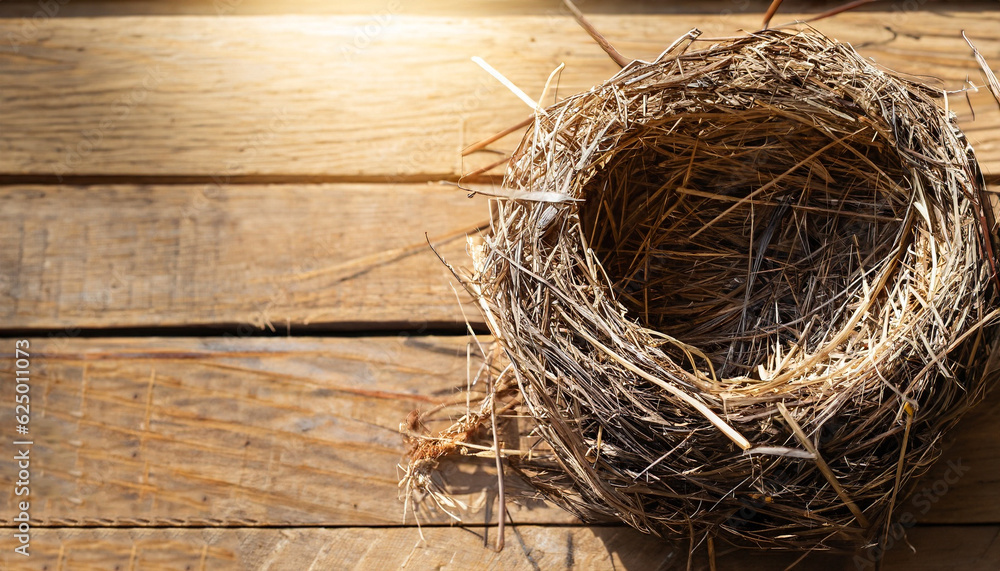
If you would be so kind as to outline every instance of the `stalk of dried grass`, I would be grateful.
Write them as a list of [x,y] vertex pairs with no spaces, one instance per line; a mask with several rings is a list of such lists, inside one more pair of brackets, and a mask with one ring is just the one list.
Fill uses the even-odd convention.
[[652,62],[633,61],[601,86],[561,101],[536,116],[510,161],[503,185],[511,198],[492,200],[492,231],[472,245],[474,272],[458,275],[480,305],[496,341],[480,374],[496,378],[493,390],[476,397],[466,414],[436,437],[404,426],[412,449],[402,488],[427,491],[446,509],[455,507],[433,474],[439,460],[452,453],[487,452],[491,422],[518,415],[532,418],[512,450],[500,451],[507,464],[547,498],[587,520],[616,518],[642,531],[673,537],[718,536],[736,543],[785,548],[849,548],[877,540],[891,521],[892,507],[938,456],[941,436],[995,382],[997,291],[982,174],[956,120],[935,103],[941,93],[883,71],[848,47],[815,33],[770,30],[704,45],[692,31]]

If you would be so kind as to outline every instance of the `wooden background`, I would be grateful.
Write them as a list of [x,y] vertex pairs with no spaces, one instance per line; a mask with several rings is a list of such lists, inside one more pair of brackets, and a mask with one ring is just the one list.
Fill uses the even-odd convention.
[[[552,68],[565,61],[559,95],[584,90],[614,73],[615,66],[555,1],[345,1],[182,0],[177,1],[0,2],[0,374],[0,447],[0,559],[5,569],[638,569],[685,568],[688,545],[661,542],[617,525],[583,526],[558,509],[537,505],[512,507],[506,548],[500,555],[483,547],[484,515],[472,515],[465,527],[451,527],[444,516],[425,522],[425,544],[397,501],[397,466],[403,450],[397,427],[409,411],[447,400],[465,380],[466,327],[447,272],[426,248],[425,233],[451,260],[464,261],[464,235],[486,221],[486,203],[444,183],[500,158],[490,152],[460,160],[459,149],[526,117],[529,109],[469,61],[474,54],[483,57],[535,98]],[[925,501],[900,504],[919,521],[903,542],[887,551],[883,569],[999,569],[1000,554],[1000,395],[998,391],[964,420],[949,441],[945,458],[926,479]],[[1000,64],[1000,1],[964,3],[904,0],[877,3],[816,25],[888,67],[955,89],[982,79],[960,32],[964,29],[994,66]],[[591,0],[579,4],[612,42],[627,56],[649,58],[693,26],[714,37],[758,27],[766,2],[744,0],[666,3]],[[32,360],[31,558],[13,554],[13,342],[30,339]],[[950,98],[992,184],[1000,183],[1000,110],[984,92],[971,95],[975,121],[964,95]],[[719,569],[783,569],[796,555],[720,550]],[[810,554],[803,569],[873,569],[872,559]],[[832,3],[787,1],[776,24],[820,12]],[[483,473],[469,496],[479,502],[492,498],[492,478]],[[944,478],[948,460],[968,469],[953,485]],[[469,318],[480,328],[479,316],[463,296]],[[493,146],[510,151],[516,133]],[[693,567],[708,567],[702,548]]]

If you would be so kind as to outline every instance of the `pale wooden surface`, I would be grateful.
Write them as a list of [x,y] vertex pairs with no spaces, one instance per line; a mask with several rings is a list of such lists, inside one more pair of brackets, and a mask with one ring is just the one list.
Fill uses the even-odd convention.
[[[333,323],[344,329],[361,322],[371,326],[421,328],[462,322],[462,314],[451,284],[451,275],[428,248],[425,232],[443,256],[465,265],[465,235],[489,220],[485,199],[470,199],[457,187],[427,184],[250,185],[98,186],[83,188],[37,185],[0,187],[0,243],[13,246],[0,249],[0,318],[8,328],[175,326],[238,324],[241,331],[252,332],[270,324],[274,329]],[[479,311],[468,305],[468,317],[480,323]]]
[[[619,526],[582,526],[560,510],[537,503],[510,507],[517,525],[499,556],[482,546],[483,512],[468,514],[469,528],[427,527],[423,545],[411,519],[404,525],[395,482],[403,445],[395,429],[408,412],[451,398],[466,379],[462,314],[445,271],[424,245],[425,231],[448,258],[463,264],[463,234],[485,219],[485,204],[452,187],[425,184],[456,177],[498,158],[493,153],[459,159],[458,149],[527,116],[527,108],[468,61],[480,54],[535,97],[554,66],[565,61],[559,94],[587,89],[616,69],[556,2],[419,0],[400,4],[342,3],[186,0],[168,5],[137,0],[78,0],[61,7],[59,17],[5,21],[3,17],[37,13],[37,2],[0,2],[0,335],[30,335],[33,343],[34,519],[32,559],[12,555],[12,493],[0,494],[0,560],[4,569],[628,569],[684,569],[688,546],[662,542]],[[889,551],[884,569],[1000,569],[1000,393],[996,392],[957,427],[944,459],[924,480],[935,502],[899,504],[921,522],[908,533],[917,555],[901,543]],[[1000,13],[994,3],[930,2],[911,12],[883,2],[817,25],[891,68],[942,78],[941,88],[958,89],[967,77],[982,81],[959,31],[966,30],[990,62],[1000,61]],[[595,22],[626,56],[650,57],[695,25],[711,37],[758,26],[763,3],[665,3],[581,1]],[[993,184],[1000,181],[1000,111],[984,93],[974,94],[975,123],[962,96],[952,100]],[[784,569],[796,555],[728,551],[720,546],[719,569]],[[492,501],[495,482],[488,465],[457,478],[474,504]],[[811,555],[799,569],[856,569],[851,558]],[[209,326],[228,330],[223,336],[164,338],[169,326],[191,336]],[[969,467],[968,473],[943,490],[947,460]],[[12,491],[12,458],[0,455],[0,487]],[[298,337],[245,338],[262,326]],[[10,375],[9,338],[0,347],[0,374]],[[0,419],[6,437],[13,410],[4,404]],[[494,145],[504,151],[516,145],[516,133]],[[439,527],[447,517],[425,513],[422,520]],[[693,568],[707,569],[703,545]],[[453,335],[426,336],[428,328]]]
[[[550,15],[451,18],[397,15],[378,25],[365,16],[168,17],[40,19],[32,41],[25,39],[21,20],[0,20],[0,38],[21,38],[24,43],[0,45],[0,103],[4,136],[0,175],[295,176],[338,180],[433,180],[456,177],[470,166],[494,161],[495,156],[461,162],[457,150],[526,117],[527,107],[469,61],[474,54],[484,58],[535,98],[551,70],[564,61],[559,94],[582,91],[614,74],[615,65],[568,16]],[[1000,12],[871,12],[847,13],[819,26],[829,36],[856,44],[865,55],[902,72],[935,76],[943,80],[942,88],[959,89],[967,76],[980,82],[978,69],[960,32],[964,28],[987,59],[1000,62]],[[760,13],[733,15],[597,15],[592,19],[624,55],[650,59],[680,35],[697,26],[708,36],[731,35],[741,28],[757,29]],[[960,113],[987,173],[1000,176],[1000,110],[982,91],[976,98],[979,119],[973,124],[963,96],[954,98],[953,107]],[[57,106],[44,96],[59,94]],[[782,22],[803,16],[789,13]]]
[[[158,2],[154,0],[87,0],[66,3],[58,8],[57,17],[129,15],[210,15],[312,14],[367,15],[389,5],[381,6],[368,0],[340,0],[333,2],[322,0],[284,0],[280,3],[269,0],[174,0],[170,2]],[[461,15],[482,16],[567,13],[561,0],[407,0],[399,4],[399,13],[419,15]],[[763,14],[771,0],[742,0],[728,4],[722,1],[715,4],[697,0],[674,0],[667,2],[652,0],[577,0],[576,5],[590,14],[611,13],[620,14],[685,13],[702,14],[715,11],[729,10],[736,13]],[[921,0],[921,10],[981,11],[985,2],[972,0]],[[0,17],[31,17],[40,10],[37,0],[4,0],[0,5]],[[842,5],[839,0],[796,0],[794,9],[816,13]],[[885,10],[885,6],[874,5],[855,9],[860,11]]]
[[[398,426],[413,408],[424,410],[453,397],[465,383],[467,341],[463,337],[393,337],[340,339],[280,338],[32,339],[35,369],[32,433],[36,439],[39,500],[31,513],[44,525],[386,525],[403,523],[403,504],[397,500],[398,465],[404,452]],[[568,523],[575,520],[560,510],[536,505],[512,512],[518,520]],[[0,457],[0,481],[16,471],[11,454]],[[488,477],[472,480],[484,490],[468,497],[485,494],[496,482]],[[13,510],[15,497],[4,493],[0,502],[4,514]],[[14,424],[9,407],[2,408],[0,418],[8,426]],[[448,522],[441,513],[424,521]]]
[[[46,529],[38,531],[39,549],[28,562],[20,561],[10,556],[11,537],[0,537],[0,559],[7,568],[37,571],[106,571],[110,569],[153,571],[182,570],[199,571],[265,569],[272,571],[316,571],[332,569],[390,569],[458,571],[479,570],[591,570],[660,571],[687,567],[687,549],[684,545],[668,544],[623,527],[560,527],[521,526],[509,531],[507,546],[500,554],[483,547],[482,528],[424,528],[425,544],[415,528],[169,529]],[[911,541],[926,546],[914,554],[905,545],[886,553],[883,571],[939,571],[947,568],[968,571],[995,571],[1000,560],[1000,527],[994,525],[969,528],[946,526],[916,527],[911,532]],[[763,569],[783,569],[798,558],[798,554],[719,550],[717,568],[726,571],[759,571]],[[811,553],[796,569],[823,571],[852,571],[859,568],[851,557]],[[692,570],[708,571],[707,559],[701,555],[694,558]],[[861,569],[874,569],[861,563]]]

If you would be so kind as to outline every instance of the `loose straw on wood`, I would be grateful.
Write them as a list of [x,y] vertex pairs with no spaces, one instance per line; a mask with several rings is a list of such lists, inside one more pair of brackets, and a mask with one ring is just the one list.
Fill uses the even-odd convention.
[[402,484],[406,493],[426,491],[446,510],[452,497],[433,476],[441,458],[458,453],[483,453],[493,419],[501,428],[519,414],[519,442],[504,442],[506,464],[546,497],[588,520],[615,518],[641,530],[670,537],[709,536],[762,547],[835,548],[875,541],[885,532],[892,509],[939,454],[941,435],[995,382],[997,291],[992,280],[991,237],[983,234],[984,184],[976,159],[954,118],[935,103],[941,93],[887,73],[845,46],[817,33],[770,30],[705,45],[692,32],[653,62],[632,61],[609,81],[538,112],[508,165],[502,199],[493,199],[491,232],[470,245],[474,267],[462,280],[481,306],[496,342],[480,375],[494,375],[495,385],[449,428],[436,435],[406,427],[411,459]]

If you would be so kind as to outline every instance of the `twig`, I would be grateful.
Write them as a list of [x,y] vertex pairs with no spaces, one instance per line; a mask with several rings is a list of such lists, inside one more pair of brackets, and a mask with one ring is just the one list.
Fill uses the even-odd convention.
[[563,0],[565,4],[572,14],[578,23],[619,66],[623,68],[628,65],[631,61],[616,50],[600,32],[585,18],[583,14],[571,0]]
[[488,392],[490,401],[491,411],[490,415],[492,427],[494,449],[496,453],[495,459],[497,471],[498,485],[498,522],[496,544],[495,550],[498,552],[502,551],[504,546],[504,533],[506,517],[505,489],[501,447],[498,440],[495,399],[496,395],[494,391],[494,383],[492,375],[488,375]]
[[543,102],[547,97],[551,88],[552,81],[556,78],[561,76],[562,71],[565,67],[565,63],[560,63],[549,75],[544,85],[540,96],[539,97],[538,104],[539,108],[544,106]]
[[478,142],[467,147],[461,152],[462,156],[466,156],[472,153],[482,149],[494,142],[514,132],[526,127],[531,124],[534,119],[534,115],[531,115],[520,122]]
[[805,434],[799,425],[789,413],[783,402],[778,401],[775,406],[791,429],[795,437],[806,450],[814,455],[817,466],[837,494],[855,517],[860,525],[864,528],[870,527],[870,523],[842,486],[836,476],[822,457],[812,442]]
[[772,29],[779,29],[797,25],[801,23],[810,23],[822,20],[854,9],[859,7],[877,1],[875,0],[855,0],[846,4],[834,8],[820,14],[798,22],[791,22],[778,26]]
[[968,37],[963,29],[962,36],[973,51],[973,55],[977,62],[987,82],[987,87],[996,102],[1000,107],[1000,83],[988,64],[985,58]]
[[810,18],[805,21],[808,22],[813,22],[825,19],[854,9],[869,3],[876,1],[877,0],[856,0],[832,9]]
[[892,522],[892,517],[898,492],[903,478],[904,465],[911,427],[915,413],[915,410],[912,404],[908,402],[904,402],[903,409],[906,418],[903,438],[900,447],[899,459],[897,465],[892,494],[889,501],[884,533],[886,538],[888,538]]
[[538,103],[531,99],[527,94],[491,65],[479,56],[474,56],[470,59],[482,68],[538,114],[546,115],[545,110],[539,107]]
[[767,29],[772,18],[775,14],[781,5],[783,0],[773,0],[769,6],[764,16],[762,25],[762,29],[766,30]]
[[462,180],[475,177],[491,170],[508,162],[509,157],[505,156],[498,160],[483,167],[477,169],[462,176]]

